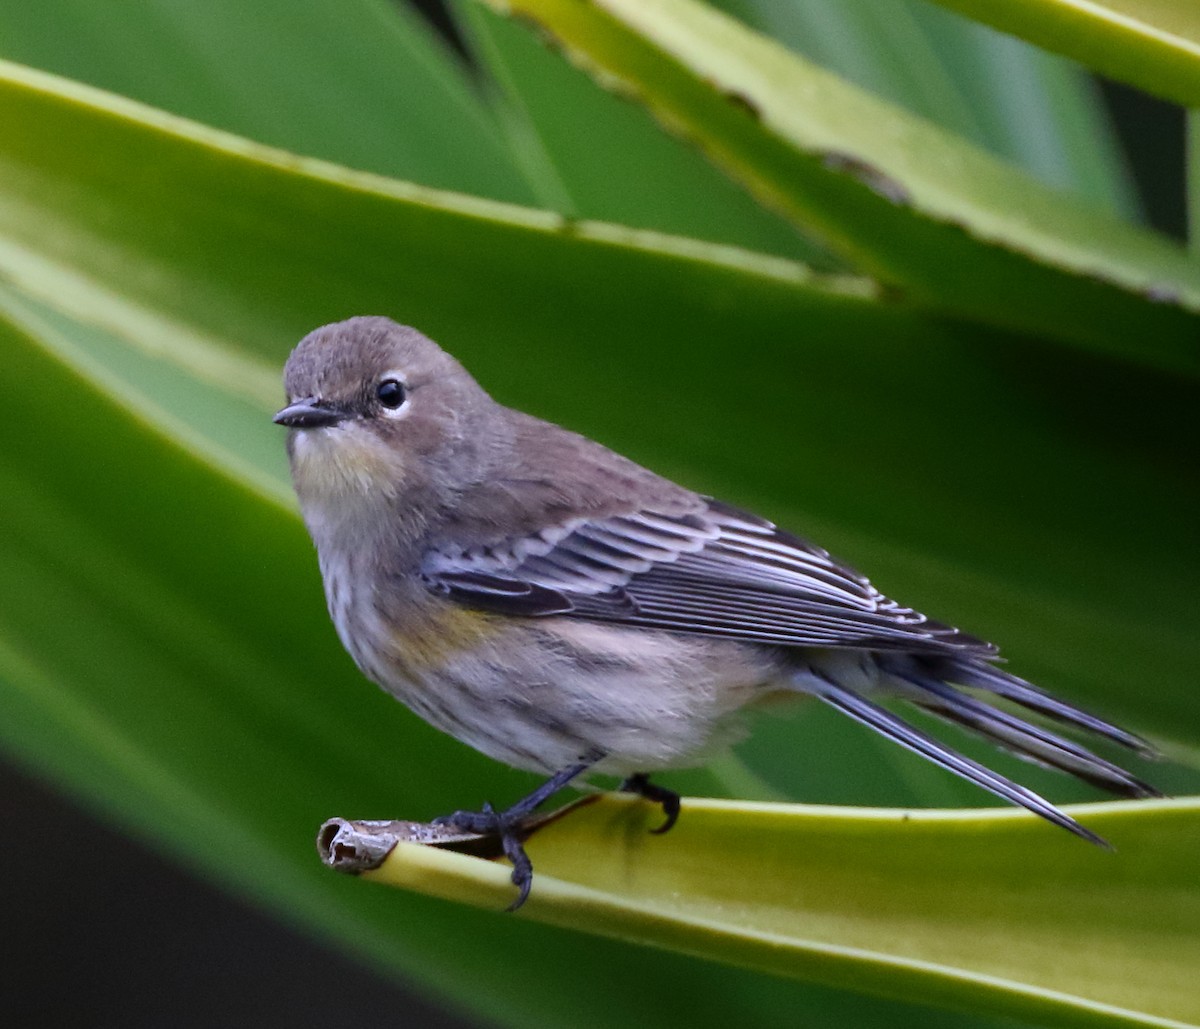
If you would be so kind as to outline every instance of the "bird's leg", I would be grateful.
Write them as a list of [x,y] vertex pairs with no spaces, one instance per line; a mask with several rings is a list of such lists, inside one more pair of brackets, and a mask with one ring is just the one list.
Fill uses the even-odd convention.
[[647,773],[636,773],[623,781],[619,787],[619,791],[632,793],[650,801],[661,805],[665,816],[665,822],[657,828],[651,830],[652,833],[661,834],[671,829],[677,821],[680,812],[681,798],[677,792],[650,782]]
[[560,770],[539,787],[504,811],[498,812],[487,802],[479,812],[457,811],[450,815],[434,819],[435,824],[449,825],[464,832],[499,837],[505,854],[513,865],[511,880],[519,889],[518,897],[506,909],[511,912],[519,908],[528,897],[532,880],[532,864],[524,849],[525,823],[531,814],[547,800],[597,763],[604,755],[600,753],[586,755],[585,760]]

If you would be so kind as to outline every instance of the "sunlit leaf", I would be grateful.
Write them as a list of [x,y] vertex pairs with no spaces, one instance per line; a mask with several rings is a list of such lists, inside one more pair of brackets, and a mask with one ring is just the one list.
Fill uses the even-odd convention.
[[[568,811],[533,834],[526,847],[536,867],[533,891],[520,913],[539,922],[586,929],[802,979],[1036,1020],[1039,1024],[1158,1025],[1200,1021],[1200,992],[1194,974],[1200,959],[1200,893],[1194,887],[1194,861],[1200,842],[1200,800],[1084,806],[1072,813],[1114,840],[1117,854],[1084,845],[1022,813],[916,813],[695,801],[687,805],[676,828],[663,837],[650,835],[658,813],[642,801],[609,796]],[[401,843],[365,878],[496,909],[512,901],[506,866],[417,843]]]
[[607,86],[637,98],[668,127],[692,140],[748,190],[849,261],[936,310],[1081,342],[1166,367],[1195,371],[1200,364],[1195,338],[1200,296],[1195,267],[1182,248],[1094,212],[1077,200],[1049,190],[949,134],[850,85],[696,0],[604,0],[582,5],[569,0],[498,0],[495,4],[536,23]]
[[1015,163],[1046,184],[1079,193],[1112,213],[1129,213],[1136,207],[1113,130],[1097,100],[1096,86],[1084,70],[1059,57],[918,0],[721,0],[714,4],[763,33],[873,93],[894,102]]
[[939,4],[1026,39],[1049,50],[1066,54],[1109,76],[1187,106],[1200,105],[1200,9],[1195,4],[1173,0],[933,0]]
[[610,94],[541,45],[527,31],[470,0],[454,4],[479,63],[492,82],[487,98],[529,180],[538,184],[538,205],[576,219],[598,219],[749,247],[758,251],[833,265],[834,261],[786,222],[762,208],[690,146],[662,132],[645,111]]
[[331,159],[365,170],[505,200],[531,202],[534,195],[463,70],[415,11],[387,0],[279,0],[209,0],[197,5],[144,0],[98,5],[84,0],[57,0],[47,4],[0,0],[0,56],[97,86],[192,119],[307,156]]

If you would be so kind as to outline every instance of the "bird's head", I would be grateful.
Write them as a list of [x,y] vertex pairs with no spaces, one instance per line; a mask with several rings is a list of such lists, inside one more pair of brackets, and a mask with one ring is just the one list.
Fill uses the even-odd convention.
[[289,428],[288,449],[295,486],[303,507],[340,505],[351,509],[378,500],[410,499],[416,502],[435,503],[478,477],[497,442],[486,429],[493,401],[456,360],[418,331],[382,317],[357,317],[314,330],[299,343],[287,361],[284,378],[288,404],[275,415],[274,422]]

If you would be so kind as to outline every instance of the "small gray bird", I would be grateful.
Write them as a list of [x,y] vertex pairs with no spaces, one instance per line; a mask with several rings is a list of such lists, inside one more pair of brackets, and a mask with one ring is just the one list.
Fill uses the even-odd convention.
[[528,895],[533,870],[523,847],[523,824],[541,803],[585,772],[622,776],[622,788],[662,805],[668,830],[679,814],[679,796],[648,779],[655,771],[696,765],[743,736],[742,712],[780,694],[814,696],[914,752],[1094,843],[1104,841],[1036,794],[942,744],[877,703],[884,696],[900,698],[987,737],[1007,749],[1125,797],[1157,796],[1155,789],[1078,744],[963,691],[967,686],[1141,752],[1150,752],[1141,738],[1066,703],[997,667],[996,647],[888,599],[858,572],[766,520],[681,487],[582,436],[496,403],[454,359],[417,331],[381,317],[359,317],[318,329],[299,342],[285,368],[287,403],[274,420],[290,429],[287,446],[303,517],[316,546],[329,609],[338,634],[362,672],[438,728],[501,762],[551,776],[543,786],[505,811],[457,812],[444,819],[463,830],[497,835],[512,863],[518,907]]

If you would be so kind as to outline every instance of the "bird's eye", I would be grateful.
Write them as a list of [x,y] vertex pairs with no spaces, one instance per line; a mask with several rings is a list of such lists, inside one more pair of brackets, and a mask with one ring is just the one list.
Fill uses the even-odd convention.
[[392,410],[396,410],[404,404],[407,398],[407,392],[403,383],[393,378],[385,378],[377,384],[376,395],[382,407]]

